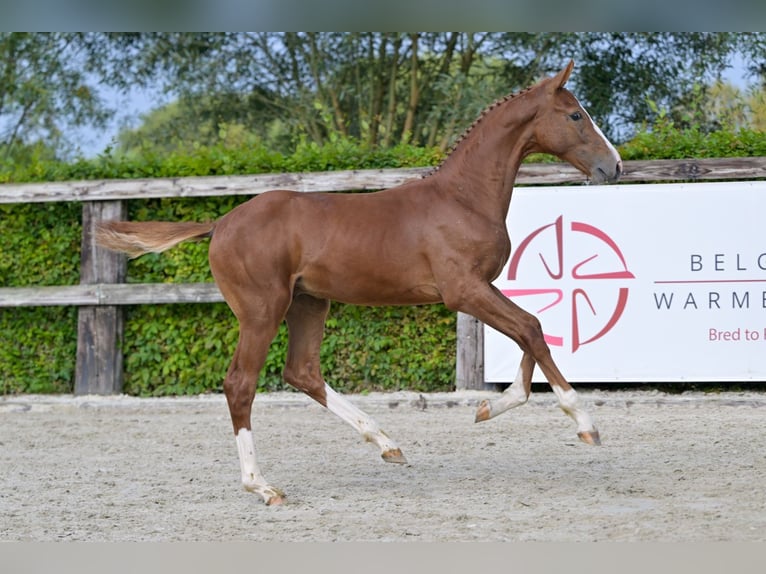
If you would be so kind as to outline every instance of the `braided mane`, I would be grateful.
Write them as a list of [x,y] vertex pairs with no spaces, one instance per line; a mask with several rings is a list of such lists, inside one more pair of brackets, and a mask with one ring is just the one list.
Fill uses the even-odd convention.
[[500,106],[530,91],[535,86],[531,86],[514,93],[509,94],[496,100],[483,109],[475,120],[462,133],[454,142],[448,154],[440,164],[423,175],[422,178],[426,178],[436,173],[445,164],[460,145],[481,122],[488,114]]

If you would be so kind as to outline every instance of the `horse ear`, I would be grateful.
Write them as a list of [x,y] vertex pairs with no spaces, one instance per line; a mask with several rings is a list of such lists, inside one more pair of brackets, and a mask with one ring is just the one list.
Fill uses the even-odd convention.
[[556,89],[563,88],[569,77],[573,69],[574,65],[574,61],[570,60],[567,66],[554,77],[552,82]]

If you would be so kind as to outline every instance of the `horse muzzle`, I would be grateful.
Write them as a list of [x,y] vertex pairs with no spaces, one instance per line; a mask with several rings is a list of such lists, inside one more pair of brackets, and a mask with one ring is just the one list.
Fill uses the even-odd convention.
[[592,171],[589,178],[591,183],[595,184],[616,183],[620,178],[623,172],[622,160],[618,160],[616,164],[608,166],[604,165],[597,166]]

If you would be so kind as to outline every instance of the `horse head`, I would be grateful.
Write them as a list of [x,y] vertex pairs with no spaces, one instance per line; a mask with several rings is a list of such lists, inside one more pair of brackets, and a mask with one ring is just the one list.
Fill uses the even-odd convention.
[[617,181],[622,173],[622,162],[618,152],[605,136],[573,94],[564,87],[574,66],[574,62],[570,61],[568,65],[556,75],[539,83],[537,87],[544,95],[537,113],[533,140],[537,151],[551,154],[570,163],[586,175],[594,183],[607,183]]

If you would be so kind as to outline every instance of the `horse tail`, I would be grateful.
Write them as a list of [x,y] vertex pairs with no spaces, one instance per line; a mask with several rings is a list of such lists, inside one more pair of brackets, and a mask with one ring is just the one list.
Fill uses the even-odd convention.
[[192,222],[150,222],[108,221],[97,225],[95,235],[97,244],[110,250],[127,253],[132,259],[149,252],[160,253],[184,241],[199,240],[212,236],[217,222],[200,223]]

